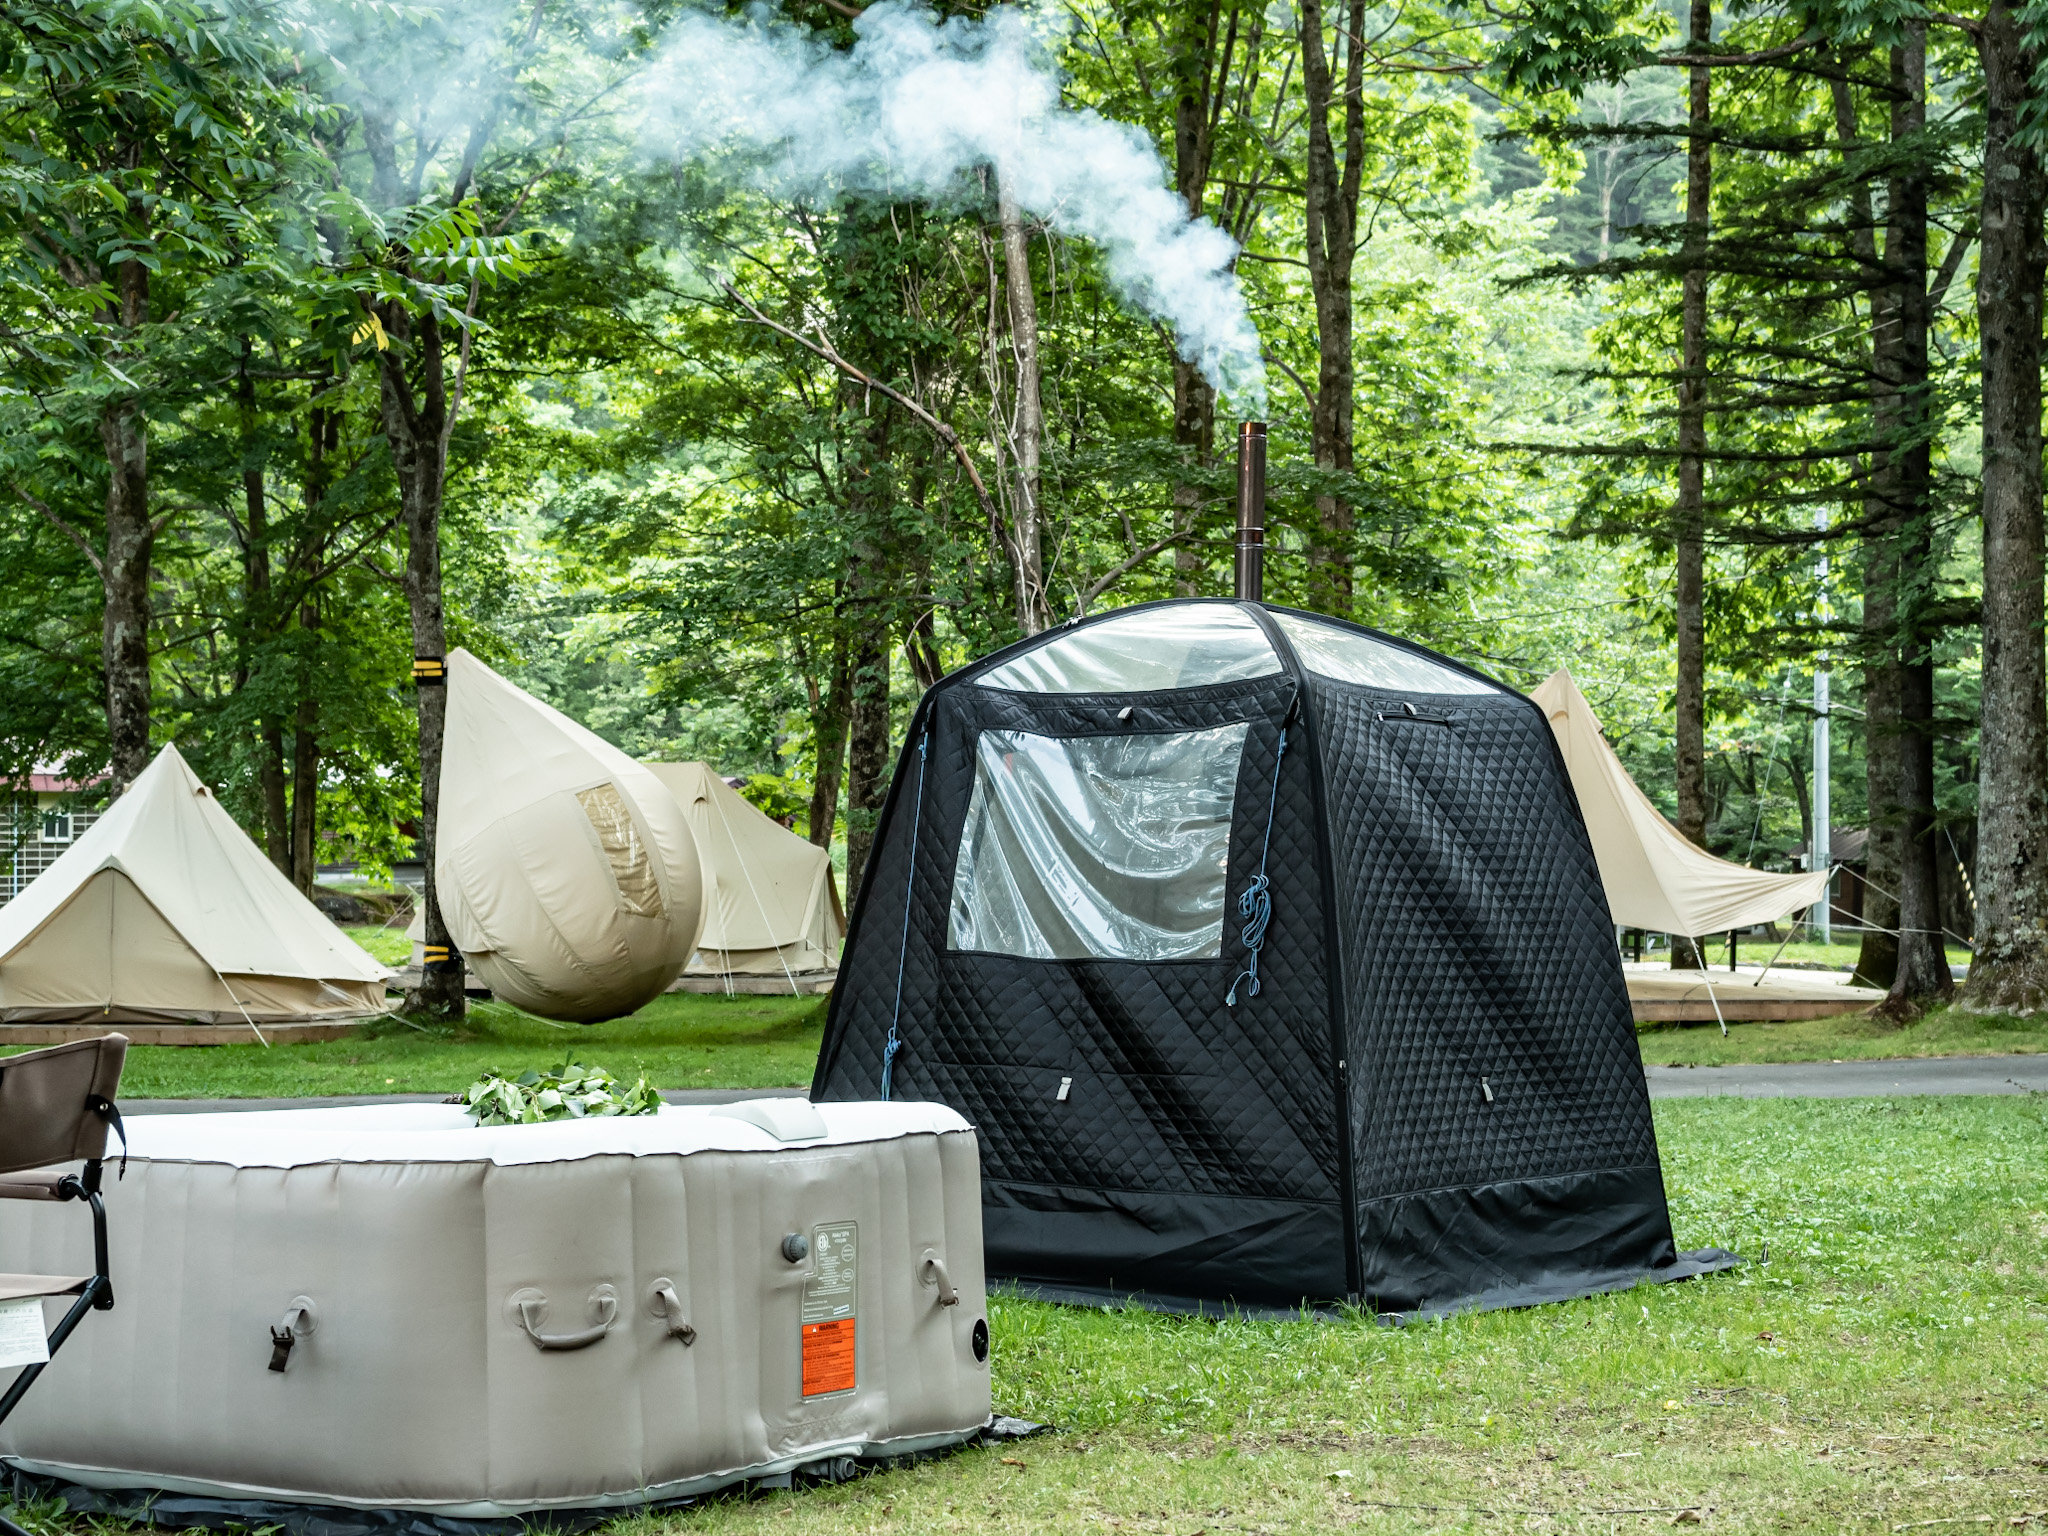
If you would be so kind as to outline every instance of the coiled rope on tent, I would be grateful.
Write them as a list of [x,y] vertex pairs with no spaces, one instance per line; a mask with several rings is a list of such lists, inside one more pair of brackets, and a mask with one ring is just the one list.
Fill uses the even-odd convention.
[[928,754],[929,728],[928,723],[918,742],[919,766],[914,804],[913,827],[909,849],[899,962],[892,1018],[882,1055],[879,1098],[886,1103],[890,1098],[894,1059],[902,1047],[899,1028],[907,953],[907,945],[914,891],[926,763]]
[[1271,891],[1267,868],[1281,766],[1288,741],[1288,727],[1283,725],[1279,738],[1258,872],[1240,895],[1237,904],[1238,915],[1246,920],[1240,938],[1247,952],[1247,966],[1233,981],[1226,998],[1226,1005],[1235,1007],[1239,986],[1247,981],[1246,997],[1256,997],[1262,989],[1257,967],[1272,915]]

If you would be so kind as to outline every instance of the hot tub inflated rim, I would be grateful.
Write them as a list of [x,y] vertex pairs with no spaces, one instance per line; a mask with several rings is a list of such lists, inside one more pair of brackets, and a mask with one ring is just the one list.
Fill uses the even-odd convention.
[[655,1115],[594,1117],[529,1125],[476,1126],[459,1105],[415,1103],[141,1116],[129,1121],[129,1154],[136,1161],[282,1170],[331,1164],[487,1164],[505,1168],[602,1157],[686,1157],[701,1153],[789,1153],[968,1131],[971,1124],[946,1105],[928,1102],[834,1103],[813,1106],[827,1134],[786,1140],[737,1114],[753,1101],[713,1107],[664,1105]]

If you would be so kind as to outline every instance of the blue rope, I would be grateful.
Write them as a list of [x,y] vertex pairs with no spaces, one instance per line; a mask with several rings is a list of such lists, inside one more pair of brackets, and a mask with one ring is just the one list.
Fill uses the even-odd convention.
[[1287,744],[1287,729],[1283,726],[1278,745],[1259,871],[1237,899],[1238,915],[1246,920],[1240,936],[1248,956],[1247,968],[1234,979],[1226,998],[1226,1005],[1235,1007],[1239,986],[1248,979],[1247,997],[1256,997],[1261,991],[1258,964],[1272,914],[1271,888],[1267,867],[1281,765]]
[[890,1100],[893,1063],[902,1045],[898,1030],[900,1019],[918,845],[929,730],[928,726],[918,741],[919,767],[908,868],[906,875],[906,889],[894,1012],[882,1055],[880,1083],[880,1100]]

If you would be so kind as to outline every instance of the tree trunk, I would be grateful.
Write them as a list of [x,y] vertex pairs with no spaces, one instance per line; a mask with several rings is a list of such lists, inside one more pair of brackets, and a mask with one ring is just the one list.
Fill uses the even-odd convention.
[[[392,299],[371,305],[389,342],[378,354],[381,423],[392,457],[408,551],[403,585],[409,605],[414,657],[446,659],[439,524],[445,487],[447,433],[451,424],[444,339],[438,315],[431,310],[415,318],[401,300]],[[440,776],[446,713],[446,686],[438,680],[416,688],[421,802],[420,843],[424,863],[423,942],[430,951],[445,950],[449,959],[423,966],[420,985],[405,995],[405,1011],[430,1018],[459,1019],[465,1013],[464,960],[454,945],[438,902],[436,862]],[[394,209],[419,200],[418,172],[410,184],[401,176],[393,121],[387,110],[366,111],[361,119],[364,147],[371,166],[372,196],[380,208]]]
[[997,178],[999,210],[1004,252],[1005,282],[1016,378],[1014,535],[1018,558],[1013,573],[1017,623],[1025,637],[1041,633],[1051,621],[1043,565],[1043,521],[1041,507],[1041,462],[1044,422],[1037,308],[1031,269],[1028,236],[1012,184],[999,170]]
[[1869,798],[1869,827],[1865,864],[1867,891],[1863,914],[1864,925],[1855,974],[1857,984],[1889,990],[1897,976],[1902,826],[1892,806],[1899,780],[1901,679],[1894,655],[1896,573],[1893,543],[1880,537],[1866,540],[1863,567],[1863,615],[1866,784]]
[[[1902,370],[1898,283],[1886,282],[1871,291],[1870,353],[1872,454],[1860,510],[1862,526],[1860,657],[1863,688],[1867,808],[1866,895],[1862,911],[1863,931],[1855,973],[1857,983],[1889,990],[1898,968],[1897,905],[1901,826],[1893,808],[1898,778],[1901,681],[1896,662],[1898,485],[1901,461],[1890,445],[1898,440],[1900,396],[1895,384]],[[1878,270],[1880,256],[1868,183],[1858,180],[1850,192],[1850,246],[1866,270]],[[1840,151],[1845,162],[1864,151],[1846,70],[1854,60],[1838,52],[1835,62],[1845,75],[1830,82]]]
[[1983,571],[1981,748],[1977,877],[1977,944],[1966,991],[1973,1006],[1991,1011],[2048,1005],[2048,702],[2048,668],[2044,668],[2041,343],[2044,264],[2042,165],[2019,135],[2035,64],[2016,14],[2003,0],[1990,0],[1976,38],[1986,86],[1977,307],[1981,340]]
[[277,869],[289,879],[291,872],[290,818],[283,729],[275,723],[266,722],[260,727],[258,739],[258,774],[262,805],[265,853]]
[[1896,794],[1901,812],[1898,963],[1885,1008],[1892,1017],[1915,1017],[1930,1001],[1944,1000],[1954,989],[1953,977],[1947,962],[1940,904],[1939,859],[1943,853],[1936,819],[1932,723],[1934,712],[1934,664],[1927,640],[1916,636],[1915,651],[1900,668],[1904,729],[1901,733]]
[[890,647],[888,633],[871,625],[862,630],[850,657],[852,682],[847,775],[847,882],[849,891],[858,895],[888,782],[890,750]]
[[[106,543],[103,576],[102,657],[106,683],[112,797],[119,797],[149,763],[151,695],[149,633],[151,616],[150,573],[156,529],[150,518],[147,465],[148,427],[138,398],[126,395],[111,398],[100,413],[99,429],[110,473],[105,507]],[[132,336],[147,318],[149,274],[141,262],[130,260],[119,266],[117,309],[109,316],[122,336]]]
[[[382,421],[398,481],[407,552],[404,586],[410,609],[414,656],[445,659],[446,648],[439,534],[445,480],[444,429],[446,417],[445,363],[439,321],[431,312],[418,318],[417,330],[402,304],[380,305],[380,315],[392,345],[379,355]],[[406,1011],[436,1018],[460,1018],[465,1011],[464,962],[454,946],[438,902],[436,860],[439,792],[447,687],[431,685],[416,688],[421,792],[421,842],[425,865],[424,944],[449,951],[448,961],[423,967],[420,985],[405,997]],[[417,362],[418,392],[407,376],[407,363]]]
[[[1322,471],[1348,475],[1354,467],[1353,282],[1363,161],[1363,54],[1364,0],[1351,0],[1334,47],[1342,65],[1344,137],[1341,159],[1331,134],[1330,114],[1336,103],[1333,67],[1325,49],[1322,0],[1301,0],[1299,14],[1308,141],[1304,197],[1307,259],[1316,312],[1318,343],[1318,374],[1311,415],[1311,445],[1315,463]],[[1320,611],[1348,617],[1353,603],[1352,550],[1354,511],[1347,498],[1327,491],[1317,497],[1317,534],[1309,551],[1309,604]]]
[[[294,725],[291,873],[295,886],[310,899],[317,877],[317,818],[320,757],[318,675],[320,611],[317,593],[309,593],[299,607],[301,638],[295,674],[299,690]],[[324,500],[332,475],[329,459],[339,442],[339,412],[315,404],[309,409],[305,483],[303,489],[306,518],[304,535],[297,548],[294,565],[308,572],[318,571],[325,563],[328,539]]]
[[1810,850],[1816,846],[1813,841],[1813,809],[1807,771],[1796,755],[1789,754],[1781,760],[1785,764],[1791,782],[1800,823],[1801,842]]
[[[1915,1015],[1928,1000],[1946,997],[1954,989],[1941,934],[1934,770],[1934,645],[1939,633],[1925,613],[1937,574],[1931,520],[1934,515],[1929,387],[1928,190],[1926,174],[1915,149],[1910,148],[1888,184],[1885,268],[1896,295],[1895,370],[1878,376],[1879,389],[1895,390],[1898,439],[1888,455],[1893,461],[1899,591],[1896,596],[1899,735],[1891,797],[1899,826],[1899,957],[1886,1008],[1893,1015]],[[1926,128],[1925,21],[1908,21],[1902,45],[1891,50],[1893,144],[1913,145]]]
[[[1683,274],[1681,299],[1682,369],[1678,390],[1678,487],[1674,511],[1676,658],[1677,674],[1674,703],[1677,828],[1688,840],[1705,847],[1707,823],[1704,740],[1705,682],[1704,624],[1706,348],[1707,251],[1712,176],[1710,68],[1695,65],[1689,69],[1685,252],[1693,260]],[[1711,10],[1708,0],[1692,0],[1688,49],[1703,54],[1711,44]],[[1704,961],[1688,936],[1673,936],[1673,968],[1701,968]]]
[[[291,879],[301,894],[310,898],[317,878],[316,832],[319,768],[318,702],[310,696],[310,677],[302,685],[302,696],[296,709],[292,764]],[[317,606],[309,601],[302,609],[300,623],[306,637],[310,662],[312,637],[320,622]]]
[[834,638],[830,671],[825,688],[813,698],[812,719],[815,749],[814,782],[809,811],[809,842],[829,850],[833,839],[847,748],[847,729],[851,706],[852,681],[847,642],[843,629]]
[[[249,371],[253,348],[247,336],[241,342],[237,392],[240,415],[244,509],[244,581],[246,597],[241,638],[246,649],[256,636],[270,634],[272,573],[265,471],[256,436],[257,404],[254,380]],[[278,870],[290,877],[291,862],[282,732],[274,717],[259,717],[257,736],[257,765],[262,841],[265,853]],[[237,673],[237,691],[249,682],[247,661]]]
[[[1177,358],[1173,366],[1175,393],[1174,440],[1196,467],[1206,468],[1213,461],[1216,393],[1193,364]],[[1175,596],[1184,597],[1200,596],[1204,563],[1196,532],[1205,496],[1203,487],[1188,480],[1175,486],[1172,495],[1173,511]]]
[[[1212,158],[1219,6],[1188,3],[1173,13],[1178,23],[1169,42],[1175,86],[1175,186],[1190,219],[1203,216]],[[1176,356],[1173,363],[1175,444],[1197,468],[1206,468],[1213,459],[1216,392],[1193,364]],[[1206,494],[1200,485],[1185,479],[1172,491],[1174,547],[1175,595],[1182,597],[1200,596],[1204,563],[1196,533]]]
[[905,640],[905,648],[918,689],[920,698],[944,677],[943,659],[936,633],[934,610],[927,607],[917,618]]

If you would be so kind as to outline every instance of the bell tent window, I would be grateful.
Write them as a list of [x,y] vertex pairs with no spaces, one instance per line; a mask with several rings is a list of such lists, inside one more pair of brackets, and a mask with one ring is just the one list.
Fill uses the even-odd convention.
[[980,733],[969,809],[961,834],[948,924],[948,948],[1047,960],[1102,959],[1149,961],[1217,958],[1221,953],[1230,831],[1246,724],[1175,733],[1064,738],[991,728]]
[[1060,694],[1132,692],[1183,689],[1252,679],[1281,673],[1281,663],[1258,623],[1241,609],[1217,603],[1146,609],[1060,635],[974,679],[983,686],[1016,692]]
[[1272,615],[1307,670],[1336,681],[1393,690],[1444,695],[1497,695],[1501,689],[1402,647],[1392,645],[1356,630],[1340,627],[1297,614],[1275,611]]

